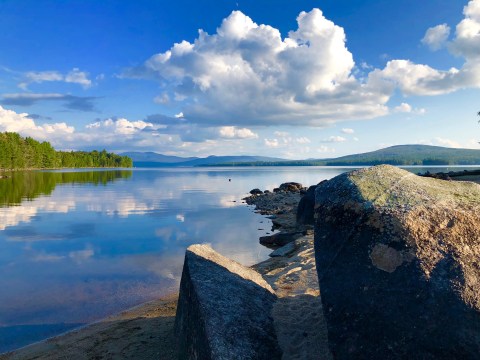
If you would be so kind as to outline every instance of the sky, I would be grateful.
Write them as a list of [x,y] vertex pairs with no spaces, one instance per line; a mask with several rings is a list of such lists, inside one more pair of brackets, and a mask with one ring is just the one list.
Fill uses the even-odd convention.
[[315,0],[207,0],[203,1],[93,0],[62,1],[0,0],[0,131],[10,131],[51,143],[59,150],[151,151],[176,156],[240,155],[260,155],[292,159],[327,158],[369,151],[397,144],[420,144],[479,149],[480,129],[477,113],[480,109],[480,0]]

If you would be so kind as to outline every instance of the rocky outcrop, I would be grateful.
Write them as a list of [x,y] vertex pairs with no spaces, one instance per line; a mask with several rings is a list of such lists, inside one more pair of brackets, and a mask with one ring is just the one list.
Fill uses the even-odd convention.
[[295,232],[282,232],[276,233],[272,235],[268,235],[260,237],[259,240],[260,244],[271,247],[276,247],[283,246],[305,235],[305,232],[301,231]]
[[281,351],[278,345],[271,313],[276,297],[273,290],[257,272],[219,254],[206,245],[192,245],[187,249],[182,276],[175,326],[175,331],[179,340],[179,359],[281,359]]
[[301,190],[302,188],[303,190],[303,186],[301,183],[293,182],[289,182],[285,183],[282,183],[279,188],[280,191],[291,192],[296,192]]
[[259,195],[263,194],[263,191],[259,190],[261,189],[256,188],[249,191],[251,192],[248,192],[252,195]]
[[323,304],[329,332],[329,345],[335,359],[478,359],[480,346],[480,186],[474,183],[447,181],[421,177],[391,166],[382,165],[341,175],[317,187],[316,195],[315,255]]
[[315,191],[318,185],[328,180],[324,180],[317,185],[313,185],[308,188],[305,193],[300,200],[298,204],[296,216],[296,220],[297,224],[302,225],[314,225],[314,215],[315,195]]

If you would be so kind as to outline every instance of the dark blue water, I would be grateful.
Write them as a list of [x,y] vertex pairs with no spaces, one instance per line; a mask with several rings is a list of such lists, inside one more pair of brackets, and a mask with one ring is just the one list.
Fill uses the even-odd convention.
[[247,265],[266,259],[270,251],[258,244],[258,238],[270,231],[271,223],[240,200],[253,188],[271,189],[287,181],[296,181],[308,186],[339,174],[352,168],[298,167],[284,167],[256,168],[236,168],[140,169],[120,171],[67,171],[14,173],[10,179],[0,179],[0,353],[48,337],[177,290],[180,279],[185,249],[193,243],[207,243],[221,253]]

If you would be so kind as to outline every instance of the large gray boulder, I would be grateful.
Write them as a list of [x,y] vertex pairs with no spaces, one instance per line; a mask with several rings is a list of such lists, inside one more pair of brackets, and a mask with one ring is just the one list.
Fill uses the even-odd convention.
[[316,191],[315,255],[323,305],[328,326],[330,350],[336,359],[480,359],[480,186],[474,183],[445,181],[420,177],[392,166],[382,165],[341,175],[319,186]]
[[187,248],[182,276],[175,325],[175,331],[179,341],[179,359],[281,359],[281,351],[278,346],[271,311],[276,298],[273,290],[257,272],[219,254],[206,245],[193,245]]

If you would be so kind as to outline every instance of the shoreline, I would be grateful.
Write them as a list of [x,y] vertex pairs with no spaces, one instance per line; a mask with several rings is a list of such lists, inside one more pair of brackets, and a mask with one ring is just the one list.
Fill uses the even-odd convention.
[[0,355],[0,360],[15,359],[59,359],[71,358],[80,359],[105,358],[144,359],[158,358],[161,353],[163,359],[170,360],[177,359],[175,340],[173,328],[178,297],[178,292],[138,305],[90,324],[66,332],[55,336]]
[[[272,220],[272,228],[287,233],[302,231],[304,235],[282,247],[277,247],[280,255],[272,257],[251,266],[255,270],[261,274],[277,293],[279,300],[273,314],[275,318],[280,345],[285,354],[294,354],[299,350],[299,346],[308,353],[325,354],[324,359],[332,359],[328,348],[326,323],[324,319],[313,252],[313,226],[296,224],[296,210],[303,191],[279,191],[262,193],[244,198],[247,204],[255,207],[254,211],[266,216]],[[173,332],[178,296],[178,292],[138,305],[98,321],[64,333],[0,355],[0,360],[27,359],[61,359],[68,358],[83,359],[120,357],[126,359],[144,359],[157,358],[161,353],[164,360],[177,359],[176,340]],[[480,183],[480,177],[464,173],[454,179]],[[312,322],[308,324],[302,324],[300,315],[313,311]]]
[[[143,359],[158,358],[157,352],[162,353],[162,359],[169,360],[177,359],[176,344],[173,332],[178,296],[177,292],[151,301],[146,302],[94,322],[8,352],[0,354],[0,360],[35,359],[58,359],[73,358],[77,359],[106,358],[118,357],[126,359]],[[282,192],[262,194],[261,196],[248,196],[244,199],[247,206],[254,206],[254,211],[266,216],[272,221],[272,229],[282,232],[291,231],[296,227],[295,220],[297,205],[302,195],[298,192]],[[281,269],[290,269],[292,263],[277,257],[272,257],[250,266],[263,275],[273,287],[286,297],[293,292],[297,293],[301,292],[315,296],[315,300],[307,295],[302,308],[310,309],[308,304],[313,300],[317,303],[318,289],[318,284],[316,280],[316,269],[309,267],[310,276],[315,273],[314,283],[309,285],[309,289],[298,289],[291,286],[291,277],[299,276],[308,277],[298,269],[286,275]],[[287,255],[291,256],[313,248],[313,233],[296,240],[296,248]],[[295,263],[301,261],[298,256],[294,257]]]

